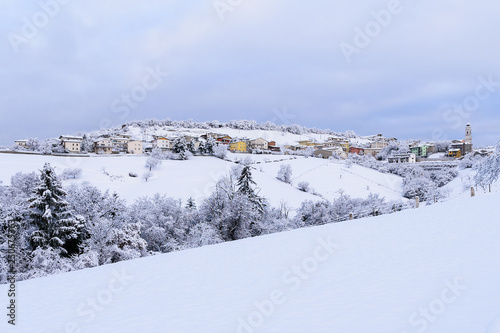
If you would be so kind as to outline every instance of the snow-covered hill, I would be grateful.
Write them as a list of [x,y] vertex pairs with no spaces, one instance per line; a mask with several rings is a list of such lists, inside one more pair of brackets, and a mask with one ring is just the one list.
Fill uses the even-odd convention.
[[[219,333],[223,332],[354,333],[422,332],[485,333],[500,332],[500,222],[496,209],[500,195],[495,194],[472,198],[459,199],[436,205],[378,217],[299,230],[125,262],[18,283],[18,319],[16,327],[10,327],[5,316],[0,325],[1,332],[121,332]],[[7,285],[0,287],[0,295],[7,295]]]
[[[108,189],[112,192],[116,192],[130,203],[142,196],[151,196],[158,193],[181,199],[185,202],[190,196],[199,202],[212,192],[217,181],[222,177],[228,175],[235,163],[212,157],[194,157],[188,161],[166,160],[153,172],[153,177],[146,182],[141,177],[147,170],[145,164],[147,157],[131,156],[113,156],[69,157],[11,154],[0,154],[0,180],[6,185],[10,184],[10,178],[17,172],[30,172],[40,170],[45,162],[49,162],[60,173],[67,168],[82,168],[82,176],[79,180],[64,180],[64,185],[79,182],[88,181],[102,190]],[[272,205],[277,206],[283,201],[291,208],[297,208],[305,200],[321,200],[319,196],[300,191],[296,187],[299,182],[307,181],[315,191],[327,199],[332,200],[339,196],[339,190],[355,198],[365,198],[371,193],[378,194],[388,200],[401,200],[402,186],[402,179],[397,176],[383,174],[373,170],[355,165],[348,169],[343,163],[314,158],[294,157],[290,156],[234,154],[229,153],[229,160],[236,160],[250,158],[255,162],[253,171],[254,179],[261,190],[260,194],[268,198]],[[275,179],[281,164],[290,164],[293,172],[293,184],[289,185]],[[135,179],[128,176],[131,172],[140,176]]]

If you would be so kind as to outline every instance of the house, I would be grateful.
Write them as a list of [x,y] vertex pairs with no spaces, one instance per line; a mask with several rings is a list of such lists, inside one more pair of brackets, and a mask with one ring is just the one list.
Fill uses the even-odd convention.
[[321,156],[321,158],[326,159],[332,156],[333,154],[333,150],[329,150],[321,148],[320,149],[316,149],[314,152],[314,156],[319,157]]
[[174,142],[170,139],[162,136],[154,136],[153,145],[153,149],[156,148],[158,148],[162,150],[173,149]]
[[243,141],[237,141],[229,144],[230,151],[235,152],[244,153],[242,152],[247,152],[247,143]]
[[467,154],[472,152],[472,144],[464,142],[466,141],[464,140],[460,141],[456,140],[451,144],[451,147],[448,153],[449,156],[456,157],[451,155],[456,155],[456,149],[460,150],[460,156],[457,157],[459,157],[467,155]]
[[63,148],[71,153],[80,153],[81,151],[81,147],[83,139],[83,138],[84,137],[63,135],[59,137],[59,139]]
[[376,141],[371,143],[370,148],[376,149],[380,149],[380,150],[388,146],[388,142],[384,141]]
[[15,142],[15,146],[16,145],[20,147],[26,148],[28,143],[28,140],[16,140]]
[[[210,138],[216,139],[220,136],[222,136],[218,133],[210,132],[207,132],[207,133],[200,136],[202,139],[207,140]],[[226,135],[221,135],[224,136]]]
[[281,147],[277,146],[275,141],[270,141],[268,144],[268,149],[271,151],[279,152],[281,151]]
[[120,152],[126,152],[127,150],[127,145],[130,140],[131,140],[129,136],[123,135],[118,135],[112,138],[111,137],[112,144],[115,149]]
[[364,148],[364,154],[366,155],[370,155],[374,157],[380,153],[382,149],[380,148],[375,148],[371,147],[373,148]]
[[457,148],[453,148],[455,149],[450,149],[448,152],[448,156],[451,157],[455,158],[459,158],[463,156],[462,153],[461,149]]
[[107,138],[103,138],[94,142],[94,152],[97,154],[112,154],[113,152],[113,145],[111,139]]
[[302,140],[298,141],[298,143],[300,146],[313,146],[316,144],[311,140]]
[[306,148],[305,146],[293,145],[285,145],[284,148],[291,151],[296,151],[305,150]]
[[416,146],[410,148],[411,152],[415,154],[418,157],[426,157],[431,154],[432,154],[432,150],[430,146],[425,144]]
[[222,135],[224,136],[220,136],[216,138],[216,141],[220,143],[221,144],[228,145],[230,144],[232,139],[231,137],[227,135]]
[[392,155],[388,157],[388,162],[391,163],[416,163],[416,155],[413,153],[393,153]]
[[350,151],[350,143],[347,141],[343,141],[341,142],[340,143],[340,144],[344,152],[346,152],[346,153]]
[[364,148],[356,147],[350,147],[349,152],[352,154],[364,155]]
[[127,143],[127,152],[130,154],[137,154],[135,155],[143,154],[143,142],[141,141],[136,140],[132,140]]
[[258,139],[251,140],[250,143],[251,148],[253,149],[268,150],[268,148],[269,142],[266,140],[262,138],[256,138]]
[[331,149],[319,148],[314,151],[314,156],[320,156],[325,159],[330,157],[334,155],[334,154],[342,158],[347,158],[347,154],[343,150],[341,147]]

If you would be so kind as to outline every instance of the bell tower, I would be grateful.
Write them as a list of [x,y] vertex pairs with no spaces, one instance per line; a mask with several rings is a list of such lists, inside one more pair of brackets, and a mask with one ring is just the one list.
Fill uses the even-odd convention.
[[468,123],[466,127],[465,142],[465,143],[472,144],[472,132],[470,123]]

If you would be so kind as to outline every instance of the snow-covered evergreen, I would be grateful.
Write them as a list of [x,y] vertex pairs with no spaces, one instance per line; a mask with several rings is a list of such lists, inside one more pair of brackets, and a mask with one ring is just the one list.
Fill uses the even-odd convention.
[[32,226],[29,236],[30,243],[34,250],[39,247],[46,249],[49,247],[60,251],[64,254],[71,255],[79,252],[79,234],[81,233],[83,226],[70,209],[68,203],[65,199],[67,194],[56,174],[53,168],[49,164],[45,164],[41,171],[40,180],[29,200],[30,204],[30,222]]

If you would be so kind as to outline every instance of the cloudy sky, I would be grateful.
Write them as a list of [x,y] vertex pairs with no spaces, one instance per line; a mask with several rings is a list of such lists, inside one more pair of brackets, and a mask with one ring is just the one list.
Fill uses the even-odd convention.
[[49,0],[33,1],[1,0],[0,5],[0,145],[10,145],[14,139],[33,137],[44,138],[90,130],[127,121],[151,118],[166,119],[220,120],[253,119],[260,122],[293,123],[338,131],[353,130],[362,135],[381,133],[397,138],[448,139],[463,138],[465,125],[471,122],[476,145],[494,144],[500,137],[500,67],[500,44],[498,40],[500,3],[495,0],[388,0],[312,0],[147,0]]

